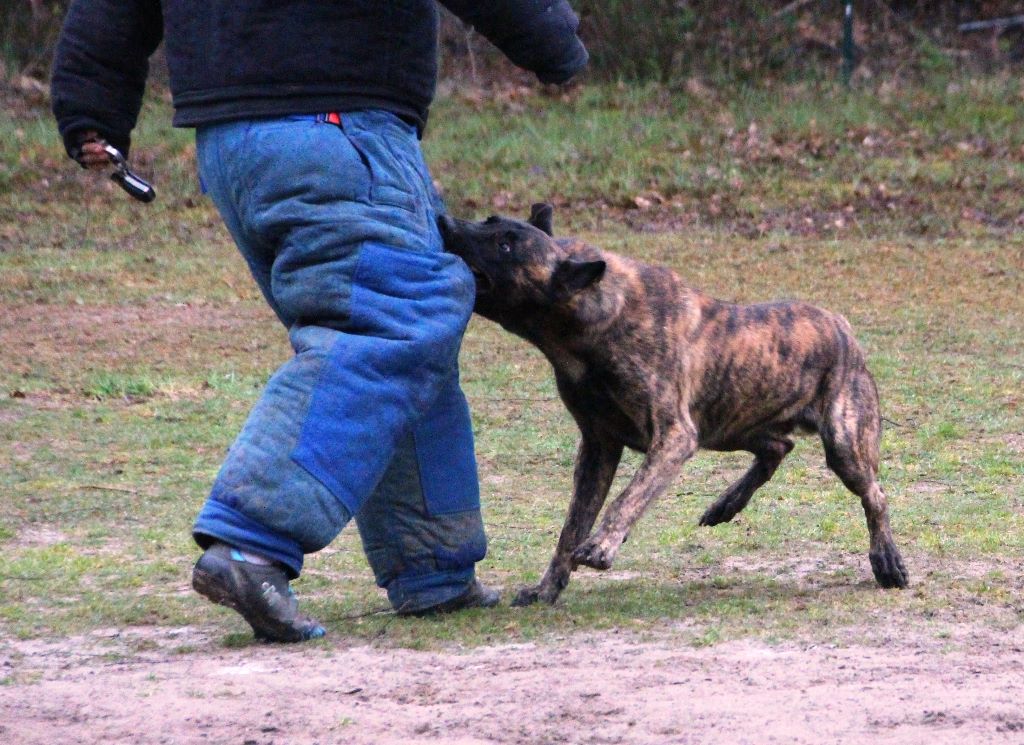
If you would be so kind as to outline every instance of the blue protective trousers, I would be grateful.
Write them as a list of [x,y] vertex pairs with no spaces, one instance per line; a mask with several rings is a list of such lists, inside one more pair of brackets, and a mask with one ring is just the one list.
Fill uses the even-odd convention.
[[305,554],[322,549],[354,515],[369,563],[394,607],[415,611],[450,599],[464,592],[486,550],[468,407],[458,383],[457,355],[474,300],[474,280],[462,261],[443,251],[435,219],[442,206],[422,157],[414,128],[386,111],[359,111],[334,117],[300,116],[202,126],[196,134],[200,176],[268,302],[287,329],[295,354],[272,376],[228,454],[194,526],[194,538],[204,547],[217,540],[276,559],[298,577]]

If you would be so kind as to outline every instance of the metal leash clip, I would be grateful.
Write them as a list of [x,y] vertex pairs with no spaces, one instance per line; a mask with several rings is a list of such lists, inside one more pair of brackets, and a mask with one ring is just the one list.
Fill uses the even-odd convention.
[[126,159],[119,149],[109,144],[104,144],[104,148],[116,170],[111,175],[111,179],[135,199],[145,203],[152,202],[157,195],[152,185],[132,172],[128,167]]

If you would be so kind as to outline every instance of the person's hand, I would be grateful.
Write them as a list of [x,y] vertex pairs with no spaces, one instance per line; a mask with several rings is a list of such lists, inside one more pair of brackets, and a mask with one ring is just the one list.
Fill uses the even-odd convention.
[[75,159],[83,168],[98,170],[108,167],[111,161],[108,154],[104,149],[106,144],[96,131],[88,130],[82,132],[79,136],[79,142],[78,149],[75,155]]

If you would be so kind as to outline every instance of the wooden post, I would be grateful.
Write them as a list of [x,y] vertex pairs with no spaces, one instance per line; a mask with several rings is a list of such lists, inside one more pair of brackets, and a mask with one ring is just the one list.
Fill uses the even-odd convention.
[[854,65],[853,18],[853,0],[844,0],[843,38],[842,43],[842,73],[844,85],[848,87],[850,86]]

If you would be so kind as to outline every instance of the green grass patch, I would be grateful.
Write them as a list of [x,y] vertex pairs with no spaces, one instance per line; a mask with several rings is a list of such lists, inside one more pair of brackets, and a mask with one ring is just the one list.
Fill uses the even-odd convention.
[[147,376],[128,375],[106,372],[97,373],[83,391],[86,395],[101,400],[115,398],[135,399],[152,397],[158,388],[157,384]]

